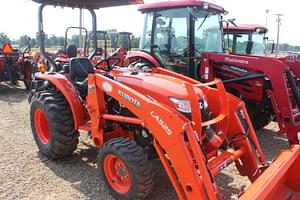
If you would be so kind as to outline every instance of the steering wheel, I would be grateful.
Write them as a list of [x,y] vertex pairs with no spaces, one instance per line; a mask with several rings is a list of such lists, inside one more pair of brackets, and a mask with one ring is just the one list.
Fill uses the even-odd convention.
[[[96,69],[102,69],[107,72],[111,71],[113,68],[121,62],[121,59],[117,57],[110,57],[106,58],[98,62],[95,66]],[[113,59],[117,60],[116,62],[110,65],[110,60],[115,60]],[[102,68],[100,66],[104,64],[106,61],[106,67]]]
[[[184,57],[188,57],[189,54],[191,50],[190,48],[185,48],[183,51],[183,53]],[[194,51],[200,55],[202,52],[199,50],[195,48]]]

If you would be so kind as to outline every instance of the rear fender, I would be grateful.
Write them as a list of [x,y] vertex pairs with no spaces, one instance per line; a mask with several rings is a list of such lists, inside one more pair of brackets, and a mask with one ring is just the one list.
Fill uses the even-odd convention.
[[141,58],[148,61],[156,67],[163,67],[163,66],[157,58],[148,52],[144,51],[130,51],[128,52],[127,53],[126,60],[130,60],[138,58]]
[[48,74],[37,73],[36,75],[35,73],[35,79],[39,80],[37,79],[48,81],[58,90],[63,94],[67,101],[71,109],[73,116],[75,128],[76,129],[85,122],[87,114],[87,113],[76,91],[76,90],[69,80],[64,76],[58,73]]

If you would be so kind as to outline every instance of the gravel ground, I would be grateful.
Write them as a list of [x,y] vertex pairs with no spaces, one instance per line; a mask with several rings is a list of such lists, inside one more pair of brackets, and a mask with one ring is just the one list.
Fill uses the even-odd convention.
[[[81,136],[78,148],[73,156],[63,161],[50,161],[41,155],[38,151],[32,137],[29,122],[29,106],[27,102],[27,96],[23,85],[15,87],[0,83],[0,184],[0,199],[66,199],[87,199],[108,200],[112,199],[104,188],[102,183],[97,176],[96,158],[97,152],[85,137]],[[217,180],[224,195],[224,199],[230,199],[231,195],[239,193],[238,187],[249,184],[247,178],[239,176],[234,166],[235,165],[231,165],[218,175]],[[287,141],[283,138],[275,134],[276,125],[273,124],[258,133],[259,138],[262,143],[267,160],[271,161],[273,157],[277,154],[279,149],[288,147]],[[173,200],[178,199],[161,165],[158,161],[155,165],[157,170],[156,183],[154,190],[148,200],[166,199]]]

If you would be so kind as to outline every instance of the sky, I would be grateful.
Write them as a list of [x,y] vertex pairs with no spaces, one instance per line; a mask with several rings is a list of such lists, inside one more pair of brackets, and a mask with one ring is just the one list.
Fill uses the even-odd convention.
[[[293,45],[300,45],[300,29],[297,22],[300,18],[300,13],[298,10],[300,7],[300,1],[296,0],[275,1],[273,0],[249,0],[245,1],[239,0],[205,0],[223,7],[230,13],[224,17],[230,19],[235,17],[237,24],[256,24],[265,25],[267,20],[267,26],[269,30],[268,38],[276,41],[277,33],[277,23],[275,14],[283,14],[280,29],[280,43],[287,43]],[[0,16],[1,20],[0,32],[4,32],[12,39],[18,38],[22,35],[27,35],[34,37],[38,29],[37,16],[38,4],[28,0],[2,0]],[[103,30],[116,28],[120,31],[127,31],[132,32],[136,35],[140,35],[143,27],[143,15],[137,11],[138,6],[128,6],[126,7],[104,8],[96,11],[97,17],[97,22],[98,30]],[[66,9],[46,7],[44,15],[44,28],[46,33],[63,36],[67,26],[78,26],[79,10]],[[91,24],[89,21],[91,18],[89,12],[84,12],[84,24],[89,31],[91,28]],[[155,2],[155,0],[143,0],[146,2]],[[270,10],[267,18],[266,9]]]

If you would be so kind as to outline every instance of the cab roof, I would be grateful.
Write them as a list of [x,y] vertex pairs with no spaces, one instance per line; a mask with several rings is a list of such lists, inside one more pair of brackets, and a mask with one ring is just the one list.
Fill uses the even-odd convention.
[[139,7],[139,11],[144,12],[150,11],[153,10],[165,9],[172,8],[185,7],[189,7],[198,6],[196,7],[203,6],[208,6],[209,10],[210,9],[216,10],[221,12],[225,12],[224,8],[215,4],[214,4],[199,0],[172,0],[170,1],[163,1],[152,3],[150,3],[144,4]]
[[237,26],[233,26],[231,25],[227,27],[228,26],[224,26],[224,30],[229,30],[244,31],[257,31],[255,30],[259,29],[263,32],[267,32],[268,29],[265,27],[261,25],[253,24],[241,24]]
[[86,8],[97,9],[107,7],[119,6],[126,5],[142,4],[143,2],[143,0],[31,0],[38,3],[56,6],[60,6],[78,8]]

